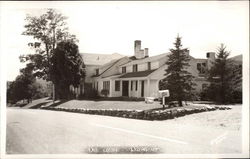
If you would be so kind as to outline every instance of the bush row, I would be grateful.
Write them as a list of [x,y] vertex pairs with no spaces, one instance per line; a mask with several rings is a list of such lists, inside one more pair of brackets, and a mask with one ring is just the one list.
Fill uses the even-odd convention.
[[127,110],[101,109],[95,110],[91,109],[75,108],[54,107],[41,107],[41,109],[53,110],[58,111],[63,111],[81,113],[88,114],[101,115],[112,116],[128,118],[136,119],[149,120],[161,120],[172,119],[176,117],[184,116],[190,114],[208,111],[213,111],[218,109],[221,110],[232,109],[228,107],[216,107],[206,106],[208,107],[192,108],[178,108],[170,110],[169,109],[161,110]]

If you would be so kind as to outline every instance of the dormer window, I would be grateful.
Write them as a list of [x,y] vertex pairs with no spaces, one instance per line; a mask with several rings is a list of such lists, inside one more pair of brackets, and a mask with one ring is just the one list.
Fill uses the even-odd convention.
[[133,66],[133,72],[137,72],[138,70],[138,65],[136,64],[134,65]]
[[149,70],[151,70],[151,62],[149,62],[147,63],[148,69]]
[[122,73],[126,73],[126,67],[122,67]]
[[96,69],[96,75],[99,75],[99,69]]
[[206,72],[206,63],[197,63],[197,69],[199,72],[199,74],[205,74]]

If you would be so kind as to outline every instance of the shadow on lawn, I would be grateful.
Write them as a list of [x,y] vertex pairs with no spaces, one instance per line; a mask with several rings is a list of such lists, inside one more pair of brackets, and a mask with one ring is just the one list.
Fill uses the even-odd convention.
[[53,103],[52,104],[47,107],[49,108],[53,108],[61,104],[68,102],[70,100],[60,100],[59,102]]
[[50,102],[51,101],[46,101],[48,102],[43,102],[30,107],[28,108],[31,109],[38,109],[42,107],[40,106],[42,106]]
[[37,104],[33,106],[29,107],[29,109],[39,109],[44,105],[49,104],[47,103],[52,103],[49,105],[45,107],[49,108],[53,108],[70,100],[61,100],[61,101],[54,103],[52,102],[54,101],[48,101]]
[[144,98],[140,98],[126,97],[100,97],[96,98],[87,98],[77,99],[80,100],[88,100],[97,102],[108,101],[122,101],[131,102],[140,101],[144,101]]

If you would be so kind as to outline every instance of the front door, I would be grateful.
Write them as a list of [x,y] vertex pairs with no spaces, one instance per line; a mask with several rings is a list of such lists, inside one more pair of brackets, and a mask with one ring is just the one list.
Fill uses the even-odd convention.
[[122,81],[122,96],[128,96],[128,88],[129,84],[128,81]]
[[141,97],[144,97],[144,81],[141,81]]

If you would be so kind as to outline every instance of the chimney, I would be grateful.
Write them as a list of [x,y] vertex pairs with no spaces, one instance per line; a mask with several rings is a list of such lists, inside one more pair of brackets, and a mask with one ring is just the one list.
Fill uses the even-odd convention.
[[141,41],[140,40],[136,40],[134,43],[134,53],[135,57],[138,57],[138,55],[141,49]]
[[207,66],[208,70],[211,69],[212,66],[214,61],[215,61],[215,52],[207,52],[206,56],[207,58]]
[[189,57],[190,50],[187,50],[186,53]]
[[213,52],[207,52],[207,58],[210,59],[215,59],[215,53]]
[[144,54],[145,58],[148,57],[149,57],[148,50],[148,48],[145,48],[144,50]]

